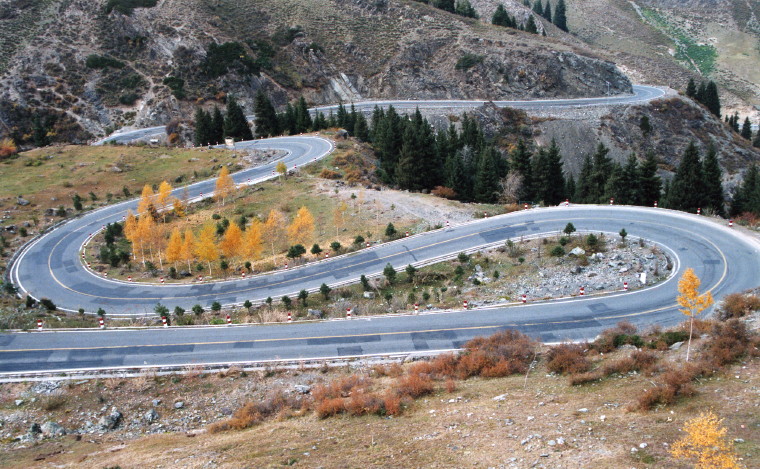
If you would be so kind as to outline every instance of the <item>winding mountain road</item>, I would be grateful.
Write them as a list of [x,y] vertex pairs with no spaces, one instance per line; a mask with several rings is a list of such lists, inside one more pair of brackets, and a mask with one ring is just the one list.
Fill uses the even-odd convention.
[[[726,294],[759,286],[760,243],[700,216],[661,209],[617,206],[572,206],[527,210],[433,231],[296,268],[233,281],[188,285],[145,285],[104,279],[85,269],[79,259],[82,244],[106,223],[118,221],[137,204],[135,200],[93,211],[68,222],[28,245],[11,268],[10,277],[23,292],[51,298],[61,308],[93,311],[102,306],[111,316],[139,316],[151,314],[156,303],[187,308],[197,303],[208,305],[217,300],[225,305],[291,294],[304,289],[316,289],[323,283],[334,285],[355,281],[360,275],[378,274],[389,261],[397,268],[410,264],[419,265],[510,239],[556,233],[571,221],[580,230],[617,233],[623,227],[631,236],[644,238],[662,246],[673,261],[674,273],[667,281],[632,292],[473,310],[411,316],[363,317],[360,310],[356,319],[297,323],[284,325],[56,332],[0,334],[0,373],[57,372],[65,370],[245,362],[280,359],[312,359],[453,349],[475,336],[513,327],[547,342],[590,338],[624,318],[642,327],[653,324],[670,326],[684,319],[676,307],[677,279],[686,267],[692,267],[702,280],[702,289],[709,289],[718,299]],[[332,143],[322,138],[302,136],[246,142],[239,145],[287,150],[287,166],[304,165],[331,152]],[[234,174],[239,184],[253,184],[271,177],[274,163]],[[212,179],[188,187],[191,197],[198,198],[213,192]]]

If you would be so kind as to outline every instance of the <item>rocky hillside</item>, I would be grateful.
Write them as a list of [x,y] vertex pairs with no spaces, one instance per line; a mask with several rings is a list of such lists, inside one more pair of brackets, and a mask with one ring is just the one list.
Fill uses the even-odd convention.
[[[82,141],[123,126],[163,125],[174,119],[190,117],[196,104],[222,103],[225,94],[235,94],[250,111],[253,95],[264,87],[279,105],[303,93],[312,104],[371,98],[514,98],[599,95],[606,92],[609,81],[612,93],[630,91],[630,82],[616,67],[585,48],[460,17],[411,0],[246,0],[235,2],[216,0],[140,0],[132,3],[121,0],[14,0],[0,8],[0,71],[0,129],[23,145],[43,141]],[[19,32],[26,39],[18,44]],[[129,9],[128,4],[145,6]]]

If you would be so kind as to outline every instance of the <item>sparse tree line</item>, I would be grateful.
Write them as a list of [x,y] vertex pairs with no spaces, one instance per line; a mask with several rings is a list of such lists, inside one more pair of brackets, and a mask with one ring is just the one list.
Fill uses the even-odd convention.
[[[553,24],[563,31],[568,32],[566,13],[566,5],[564,0],[559,0],[552,14],[551,2],[548,0],[544,6],[541,0],[535,0],[531,10],[537,15],[544,18],[547,22]],[[516,18],[510,15],[504,7],[503,4],[499,4],[492,17],[491,21],[494,25],[516,29],[535,34],[538,34],[538,27],[533,15],[529,15],[526,22],[518,22]],[[531,7],[530,0],[524,0],[523,4],[527,7]],[[546,35],[544,28],[543,34]]]
[[468,0],[415,0],[421,3],[429,4],[439,9],[462,16],[477,19],[479,16],[474,8]]
[[237,141],[248,140],[252,140],[253,136],[242,108],[232,96],[228,96],[226,114],[223,116],[219,108],[215,106],[213,112],[207,112],[200,108],[196,110],[195,118],[194,143],[197,146],[212,144],[219,144],[224,142],[225,138],[232,138]]

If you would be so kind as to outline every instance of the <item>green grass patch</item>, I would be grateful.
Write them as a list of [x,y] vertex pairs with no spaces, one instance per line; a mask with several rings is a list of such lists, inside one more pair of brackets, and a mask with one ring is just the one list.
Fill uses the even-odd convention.
[[673,24],[656,10],[651,8],[642,8],[642,13],[648,22],[659,30],[673,41],[675,49],[675,58],[693,69],[696,65],[697,70],[703,75],[708,75],[714,71],[718,53],[714,46],[707,44],[699,44],[697,40],[684,30]]

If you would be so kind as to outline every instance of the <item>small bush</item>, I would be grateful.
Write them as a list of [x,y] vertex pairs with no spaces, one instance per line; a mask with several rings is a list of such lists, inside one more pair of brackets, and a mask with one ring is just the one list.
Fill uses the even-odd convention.
[[434,391],[433,383],[430,377],[422,374],[413,374],[411,373],[398,379],[395,385],[395,392],[401,397],[408,397],[415,399],[430,394]]
[[345,412],[346,408],[343,398],[330,398],[318,402],[316,409],[316,412],[319,417],[324,419]]
[[456,199],[457,195],[456,191],[448,187],[442,186],[436,186],[430,193],[436,196],[447,199]]
[[41,405],[42,409],[48,412],[51,412],[62,408],[67,402],[66,396],[61,395],[52,395],[43,400]]
[[85,65],[89,68],[95,69],[116,68],[122,68],[126,65],[124,63],[116,59],[110,57],[91,54],[86,59]]
[[341,173],[325,168],[320,172],[319,177],[326,179],[333,179],[331,180],[341,179],[342,177]]
[[280,391],[278,391],[265,400],[258,402],[249,402],[235,412],[231,418],[226,420],[214,423],[209,428],[209,433],[214,433],[231,430],[240,430],[248,428],[276,415],[285,409],[296,410],[303,407],[303,403],[296,397],[287,396]]
[[719,309],[718,314],[719,319],[725,321],[732,318],[740,318],[752,313],[752,312],[760,310],[760,297],[753,295],[747,295],[739,293],[735,293],[726,296],[723,301],[722,307]]
[[465,53],[464,55],[459,58],[455,66],[455,70],[466,70],[482,62],[484,58],[482,55],[473,54],[469,53]]
[[565,255],[565,251],[563,247],[559,245],[557,246],[556,246],[551,250],[550,254],[555,257],[561,257]]
[[591,368],[591,363],[586,356],[586,346],[579,344],[563,344],[552,347],[547,354],[547,368],[551,371],[560,374],[574,374],[586,372]]
[[50,299],[46,298],[42,298],[41,300],[40,298],[40,304],[49,311],[55,311],[57,308],[55,304]]

